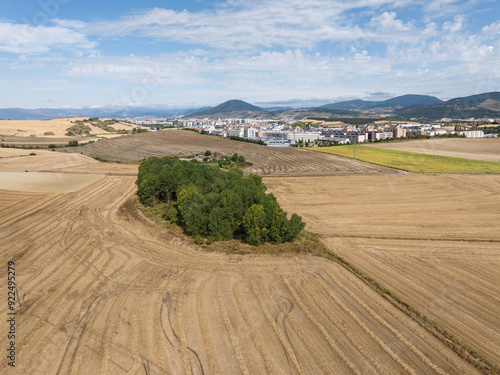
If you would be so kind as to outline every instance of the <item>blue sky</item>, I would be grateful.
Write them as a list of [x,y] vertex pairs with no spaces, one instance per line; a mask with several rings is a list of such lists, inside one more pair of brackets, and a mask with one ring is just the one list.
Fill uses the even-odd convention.
[[177,108],[213,105],[235,98],[257,104],[294,105],[323,103],[354,99],[381,100],[404,94],[428,94],[444,99],[500,90],[500,2],[496,0],[420,0],[416,1],[402,0],[272,0],[166,1],[24,0],[0,0],[0,108],[14,107],[35,108],[43,107],[138,106]]

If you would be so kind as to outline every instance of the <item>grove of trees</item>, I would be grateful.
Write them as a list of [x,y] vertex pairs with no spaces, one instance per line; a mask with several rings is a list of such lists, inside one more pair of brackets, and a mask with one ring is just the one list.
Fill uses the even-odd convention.
[[267,194],[261,176],[253,174],[243,178],[243,172],[238,169],[221,170],[218,166],[184,161],[168,157],[160,158],[152,157],[141,162],[137,179],[138,191],[141,202],[146,206],[164,205],[164,218],[180,225],[191,235],[196,238],[206,238],[210,241],[229,240],[236,236],[241,237],[247,242],[257,246],[266,242],[282,243],[291,240],[297,236],[305,225],[300,216],[293,214],[289,220],[273,194]]

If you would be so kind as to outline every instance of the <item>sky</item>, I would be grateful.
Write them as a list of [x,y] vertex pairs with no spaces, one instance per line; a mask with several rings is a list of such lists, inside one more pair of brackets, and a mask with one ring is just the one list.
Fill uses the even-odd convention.
[[500,0],[228,0],[209,1],[193,0],[172,1],[164,0],[99,0],[0,0],[0,107],[45,108],[128,106],[168,108],[193,108],[216,105],[230,99],[241,99],[256,105],[295,106],[323,104],[352,99],[381,100],[404,94],[432,95],[444,100],[491,91],[500,91]]

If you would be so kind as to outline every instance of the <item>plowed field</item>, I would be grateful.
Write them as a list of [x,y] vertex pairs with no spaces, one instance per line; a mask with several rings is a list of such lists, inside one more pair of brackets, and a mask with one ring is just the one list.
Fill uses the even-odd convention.
[[[14,260],[21,305],[17,306],[16,369],[7,369],[4,363],[0,372],[22,374],[144,374],[148,365],[151,374],[466,374],[478,372],[448,348],[347,270],[334,262],[311,256],[245,256],[201,253],[191,245],[146,221],[118,208],[135,194],[134,176],[107,176],[77,191],[69,193],[31,193],[1,190],[0,217],[0,252],[3,264],[0,275],[6,281],[7,260]],[[6,350],[7,304],[4,300],[0,305],[0,327],[2,350]]]
[[368,276],[373,278],[454,335],[464,344],[474,349],[499,367],[500,361],[500,263],[500,176],[455,176],[408,175],[404,176],[363,176],[329,177],[309,179],[266,179],[266,183],[278,197],[284,209],[301,214],[308,224],[306,229],[321,234],[328,246]]
[[245,169],[245,173],[257,173],[262,175],[289,176],[359,174],[401,173],[393,169],[350,160],[336,156],[310,152],[293,148],[276,148],[219,138],[213,136],[201,135],[193,132],[177,130],[169,130],[165,131],[144,133],[105,140],[80,147],[67,149],[68,152],[77,152],[107,160],[122,161],[138,161],[150,156],[177,156],[182,158],[191,157],[197,154],[202,155],[208,150],[224,155],[231,155],[235,152],[243,156],[254,165]]

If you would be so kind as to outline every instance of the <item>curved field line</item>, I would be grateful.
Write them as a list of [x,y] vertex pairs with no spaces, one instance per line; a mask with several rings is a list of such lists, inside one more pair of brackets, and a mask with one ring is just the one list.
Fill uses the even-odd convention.
[[321,332],[322,336],[326,339],[330,346],[337,354],[353,373],[360,375],[362,374],[347,357],[338,346],[325,329],[317,320],[312,314],[295,291],[290,285],[289,281],[283,278],[283,281],[294,298],[296,302],[301,308],[304,313],[317,329]]
[[205,345],[206,354],[209,366],[210,372],[213,374],[221,374],[220,368],[219,368],[217,363],[214,361],[215,355],[213,349],[214,345],[210,334],[208,330],[209,325],[206,318],[206,314],[205,310],[203,306],[203,300],[202,296],[205,290],[208,281],[212,279],[214,275],[211,275],[203,280],[197,290],[196,295],[197,316],[199,320],[200,329],[202,338]]
[[435,365],[419,350],[410,342],[406,339],[393,327],[389,324],[377,314],[365,303],[347,288],[332,278],[332,275],[328,274],[330,278],[333,282],[345,292],[354,300],[360,305],[377,321],[383,326],[387,328],[391,332],[413,352],[422,360],[425,364],[436,372],[442,375],[448,374],[440,368]]
[[229,318],[229,317],[225,301],[221,293],[221,279],[218,279],[216,283],[216,292],[218,301],[221,311],[223,320],[229,335],[231,343],[237,359],[240,370],[244,375],[250,375],[247,365],[245,361],[240,343],[234,328]]
[[378,361],[376,361],[366,348],[359,344],[357,339],[353,335],[345,326],[344,324],[340,324],[337,318],[331,316],[330,311],[325,302],[324,297],[319,295],[316,290],[312,287],[311,283],[304,278],[302,278],[303,282],[301,285],[304,285],[310,296],[314,296],[314,299],[317,303],[317,305],[323,313],[336,328],[340,330],[349,341],[356,349],[359,352],[363,355],[377,371],[378,374],[388,374]]
[[275,373],[272,364],[272,360],[269,353],[264,347],[261,342],[260,338],[256,331],[256,328],[249,316],[247,309],[245,307],[245,303],[242,297],[240,292],[237,287],[238,284],[242,284],[242,278],[235,285],[233,291],[235,297],[237,302],[236,306],[238,310],[242,316],[245,323],[248,328],[249,328],[252,342],[256,347],[263,360],[264,365],[266,370],[266,374],[272,375]]
[[300,365],[293,349],[288,341],[283,334],[278,328],[271,314],[263,302],[261,297],[252,282],[253,281],[249,281],[251,291],[253,292],[253,296],[256,298],[260,305],[269,324],[272,326],[273,330],[278,337],[286,353],[288,359],[291,361],[298,373],[303,375],[305,374]]

